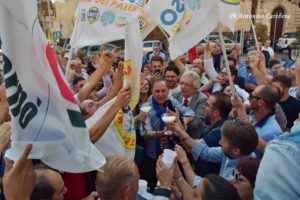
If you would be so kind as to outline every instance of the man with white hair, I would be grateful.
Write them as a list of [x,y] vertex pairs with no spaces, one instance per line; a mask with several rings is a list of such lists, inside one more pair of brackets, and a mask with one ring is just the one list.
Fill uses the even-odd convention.
[[200,137],[204,129],[204,109],[207,98],[205,95],[200,92],[199,93],[200,83],[200,76],[193,71],[188,71],[190,72],[185,72],[182,76],[180,80],[180,85],[181,91],[175,92],[173,93],[173,97],[179,102],[181,102],[184,106],[188,107],[194,111],[195,113],[195,120],[189,123],[187,127],[187,131],[192,138],[196,139]]

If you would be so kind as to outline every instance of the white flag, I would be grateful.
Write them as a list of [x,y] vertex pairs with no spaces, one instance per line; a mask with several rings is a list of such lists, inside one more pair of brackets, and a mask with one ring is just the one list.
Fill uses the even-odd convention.
[[184,0],[149,0],[145,8],[146,11],[151,18],[152,19],[158,24],[172,37],[181,29],[185,22],[189,23],[188,22],[188,21],[183,22],[184,18],[188,13],[186,11],[185,7]]
[[[138,102],[139,98],[140,86],[140,75],[142,63],[142,41],[137,18],[130,18],[127,24],[126,30],[125,49],[124,77],[124,82],[126,86],[130,82],[132,96],[129,105],[132,110]],[[123,129],[123,125],[124,117],[122,110],[120,110],[115,117],[110,126],[105,133],[95,144],[98,149],[103,153],[105,157],[117,155],[121,155],[125,156],[130,159],[134,159],[136,143],[136,137],[135,132],[127,132]],[[86,121],[87,126],[90,127],[95,123],[96,123],[99,118],[104,117],[108,109],[111,105],[115,98],[114,98],[96,111],[94,115],[87,120]]]
[[53,2],[51,3],[60,2],[66,4],[68,3],[68,0],[50,0]]
[[239,18],[240,14],[240,0],[218,0],[219,6],[219,21],[228,27],[233,33],[234,31],[234,26],[236,22]]
[[33,148],[29,158],[40,159],[46,164],[53,168],[63,171],[70,172],[85,172],[98,169],[106,162],[103,156],[90,142],[89,135],[82,117],[73,95],[64,79],[51,48],[40,26],[37,16],[37,4],[36,0],[0,0],[0,33],[2,41],[2,52],[4,55],[4,69],[6,90],[10,111],[12,118],[11,124],[12,128],[12,147],[6,154],[10,159],[17,160],[28,143],[33,143]]
[[152,21],[149,18],[146,14],[143,7],[144,4],[141,4],[140,0],[115,0],[97,1],[89,2],[82,0],[78,5],[76,13],[76,21],[73,33],[71,39],[70,43],[73,48],[78,48],[91,45],[107,43],[108,42],[123,39],[125,39],[125,26],[127,19],[134,16],[138,16],[140,25],[140,30],[144,39],[155,27],[157,25]]
[[183,22],[184,22],[182,27],[173,37],[169,39],[170,49],[169,47],[171,59],[174,59],[179,56],[186,52],[191,48],[197,44],[203,39],[211,32],[215,29],[218,23],[218,6],[217,1],[213,0],[196,0],[192,1],[185,1],[185,16]]

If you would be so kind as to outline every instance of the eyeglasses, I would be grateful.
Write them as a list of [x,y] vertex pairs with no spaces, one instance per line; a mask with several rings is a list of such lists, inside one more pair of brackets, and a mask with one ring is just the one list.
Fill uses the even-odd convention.
[[192,87],[193,85],[194,84],[190,84],[183,82],[178,83],[180,84],[180,86]]
[[251,99],[255,98],[256,99],[261,99],[263,98],[253,95],[253,93],[252,91],[249,95],[250,100]]
[[227,76],[227,72],[220,72],[218,73],[222,76]]

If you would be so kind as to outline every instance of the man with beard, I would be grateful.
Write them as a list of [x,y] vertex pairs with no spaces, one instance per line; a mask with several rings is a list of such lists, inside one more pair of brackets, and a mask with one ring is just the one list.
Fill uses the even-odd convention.
[[180,87],[178,82],[180,74],[180,72],[176,65],[172,62],[170,62],[168,66],[165,69],[165,79],[167,86],[169,90],[169,98],[175,92],[180,92]]
[[[210,124],[205,128],[203,134],[203,138],[208,147],[218,147],[220,146],[219,142],[221,138],[221,128],[224,123],[227,119],[230,112],[232,108],[230,98],[229,96],[222,92],[216,92],[209,96],[205,105],[204,111],[205,121]],[[195,164],[195,171],[197,175],[204,176],[213,173],[218,174],[220,170],[220,163],[211,162],[197,157]]]
[[[186,132],[178,123],[174,123],[168,126],[172,130],[174,134],[180,138],[180,140],[185,148],[185,150],[192,153],[194,159],[202,158],[207,161],[218,163],[221,163],[221,167],[219,175],[227,179],[232,178],[232,173],[240,159],[242,159],[248,156],[257,148],[258,142],[258,136],[254,128],[250,123],[239,120],[227,120],[223,125],[221,129],[221,138],[219,142],[221,147],[209,147],[203,139],[195,140],[188,136]],[[194,173],[190,171],[192,170],[188,162],[184,162],[180,164],[182,164],[185,174],[188,180],[192,180],[194,187],[198,185],[202,178],[203,177],[198,176],[194,176]]]

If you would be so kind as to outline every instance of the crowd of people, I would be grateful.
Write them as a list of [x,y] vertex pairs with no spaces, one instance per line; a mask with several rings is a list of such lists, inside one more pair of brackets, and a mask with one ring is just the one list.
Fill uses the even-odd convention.
[[[286,68],[277,59],[268,39],[264,45],[260,41],[258,50],[248,52],[246,63],[240,61],[240,46],[236,45],[228,56],[222,55],[222,47],[220,42],[196,45],[197,53],[193,59],[187,59],[186,53],[172,61],[168,60],[167,53],[162,53],[159,46],[155,46],[152,54],[144,57],[140,81],[139,101],[133,112],[136,137],[136,148],[134,161],[120,155],[108,157],[106,163],[97,171],[73,174],[52,169],[39,160],[28,160],[32,145],[28,144],[19,160],[14,164],[3,155],[10,146],[11,127],[9,109],[5,92],[5,82],[0,87],[0,138],[1,166],[0,199],[15,200],[25,199],[38,200],[48,199],[59,200],[92,200],[96,199],[107,200],[120,200],[149,199],[139,193],[139,179],[147,180],[150,199],[164,200],[171,199],[177,200],[182,199],[215,200],[224,199],[237,200],[300,199],[300,134],[299,130],[300,94],[300,60],[296,61],[292,67]],[[90,141],[95,144],[104,134],[119,110],[127,108],[131,98],[131,89],[127,86],[123,86],[123,62],[119,57],[122,49],[118,47],[111,52],[105,50],[105,45],[101,45],[101,51],[94,54],[87,62],[75,52],[71,57],[70,66],[67,80],[85,120],[89,119],[102,105],[116,97],[104,117],[99,119],[89,130]],[[173,149],[177,155],[171,168],[167,168],[162,158],[164,149]],[[56,52],[57,60],[65,73],[68,61],[63,52]],[[174,117],[174,121],[166,122],[161,118],[165,115]],[[228,59],[229,69],[221,60]],[[151,107],[146,113],[144,107]]]

